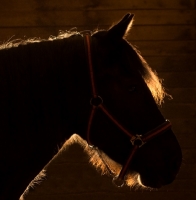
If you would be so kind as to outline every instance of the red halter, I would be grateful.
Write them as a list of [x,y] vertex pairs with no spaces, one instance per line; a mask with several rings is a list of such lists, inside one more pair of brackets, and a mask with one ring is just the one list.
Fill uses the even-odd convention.
[[[92,123],[93,118],[97,109],[101,109],[115,125],[119,128],[127,135],[128,135],[133,146],[133,147],[129,156],[125,164],[122,168],[118,176],[113,179],[113,181],[116,181],[123,180],[127,170],[138,148],[142,146],[147,142],[157,136],[161,134],[165,131],[171,128],[171,123],[167,120],[163,123],[154,129],[148,132],[143,135],[135,135],[131,132],[126,129],[113,117],[105,107],[103,104],[103,100],[98,94],[95,85],[92,61],[91,48],[91,36],[89,32],[85,32],[83,35],[84,39],[84,42],[86,50],[88,64],[89,68],[91,83],[92,97],[90,101],[90,103],[92,107],[89,119],[87,130],[87,140],[88,144],[93,146],[90,141],[90,131]],[[119,185],[119,187],[123,186],[124,182],[123,184]]]

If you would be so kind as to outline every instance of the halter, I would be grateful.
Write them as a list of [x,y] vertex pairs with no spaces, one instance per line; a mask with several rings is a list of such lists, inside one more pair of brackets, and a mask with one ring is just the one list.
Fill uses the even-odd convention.
[[[139,148],[152,139],[161,134],[167,130],[171,128],[171,124],[169,120],[165,120],[165,122],[148,132],[143,135],[134,135],[129,129],[129,131],[116,120],[104,106],[102,97],[98,95],[95,85],[95,81],[94,77],[91,50],[91,35],[88,31],[83,33],[84,41],[86,52],[87,59],[89,68],[91,84],[91,88],[92,96],[90,100],[90,104],[92,108],[91,111],[88,123],[87,132],[87,141],[90,147],[94,145],[90,142],[90,132],[93,119],[97,109],[101,109],[104,114],[121,130],[127,135],[129,136],[131,144],[133,146],[129,156],[126,162],[123,166],[118,176],[113,178],[113,182],[116,186],[121,187],[124,185],[124,177],[129,166],[135,154]],[[106,163],[106,167],[108,168],[108,166]]]

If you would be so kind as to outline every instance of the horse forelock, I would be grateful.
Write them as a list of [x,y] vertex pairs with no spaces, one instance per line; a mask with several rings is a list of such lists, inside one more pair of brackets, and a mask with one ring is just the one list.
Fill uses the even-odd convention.
[[139,67],[136,69],[139,71],[148,87],[154,99],[157,104],[157,105],[161,105],[164,101],[165,96],[170,97],[168,98],[172,99],[172,96],[168,94],[163,86],[163,79],[159,78],[157,72],[152,70],[152,69],[148,64],[144,58],[143,58],[141,54],[137,49],[138,48],[134,47],[130,44],[129,45],[131,46],[135,53],[135,55],[138,59],[140,63]]

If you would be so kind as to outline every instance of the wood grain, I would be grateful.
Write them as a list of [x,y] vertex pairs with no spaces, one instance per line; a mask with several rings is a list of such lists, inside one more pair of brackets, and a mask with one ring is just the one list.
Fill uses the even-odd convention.
[[[103,10],[91,11],[86,10],[82,11],[55,11],[57,10],[51,11],[44,10],[36,11],[33,10],[29,11],[0,11],[0,21],[1,27],[35,27],[58,26],[83,26],[89,24],[98,27],[96,26],[102,25],[100,26],[110,25],[114,22],[118,21],[127,13],[131,10],[113,10],[107,11]],[[132,13],[135,13],[136,17],[135,18],[135,24],[138,25],[190,25],[195,23],[195,10],[151,10],[150,12],[147,10],[132,10]]]
[[157,71],[158,73],[161,72],[182,72],[180,73],[191,71],[195,71],[196,69],[195,62],[196,64],[196,58],[195,53],[191,55],[188,54],[179,56],[178,55],[168,56],[145,56],[145,58],[151,67]]
[[164,85],[173,96],[173,101],[165,100],[165,104],[160,108],[165,117],[171,119],[173,130],[182,148],[183,158],[183,165],[176,180],[171,184],[156,191],[141,190],[125,188],[118,190],[111,184],[111,178],[105,176],[101,176],[96,170],[89,165],[87,156],[79,145],[74,145],[60,154],[47,166],[49,178],[27,196],[26,200],[70,200],[81,200],[85,199],[102,200],[128,200],[132,199],[149,200],[155,199],[164,200],[195,200],[196,194],[195,187],[196,189],[196,142],[196,75],[196,0],[190,0],[111,0],[27,0],[1,0],[0,7],[0,41],[4,42],[14,35],[18,38],[38,37],[47,38],[51,35],[57,35],[59,30],[68,30],[76,26],[79,32],[86,29],[107,29],[114,23],[121,19],[126,13],[130,12],[135,14],[135,18],[133,26],[127,39],[133,44],[136,45],[151,67],[158,72],[159,76],[164,79]]
[[167,116],[168,119],[196,119],[196,109],[195,104],[164,104],[160,110],[161,110],[164,116]]
[[167,90],[169,94],[171,94],[173,98],[172,100],[167,100],[167,99],[166,97],[165,103],[168,104],[196,104],[196,95],[192,95],[195,94],[196,94],[196,89],[195,87],[185,88],[180,87],[178,88],[170,88]]
[[194,55],[196,51],[196,41],[135,41],[131,43],[136,46],[141,52],[142,55],[145,56],[175,56],[180,55],[184,56],[188,54],[189,55],[193,54]]
[[4,0],[0,5],[0,10],[19,11],[26,10],[24,11],[35,10],[43,10],[41,11],[48,10],[62,10],[66,11],[73,10],[117,10],[136,9],[140,9],[138,10],[145,9],[149,10],[152,9],[160,9],[158,10],[167,9],[194,9],[195,7],[195,1],[193,0],[180,0],[182,1],[176,0],[169,1],[159,0],[160,1],[154,0],[147,1],[145,0],[131,0],[133,1],[127,0],[120,1],[102,0],[76,0],[64,1],[56,0],[55,2],[52,0],[44,0],[40,1],[36,0],[32,0],[28,1],[24,0],[17,0],[19,1],[10,0],[8,1]]
[[159,73],[159,76],[164,79],[164,85],[170,89],[171,88],[194,88],[196,87],[196,83],[195,79],[196,75],[196,71],[192,72],[165,72]]

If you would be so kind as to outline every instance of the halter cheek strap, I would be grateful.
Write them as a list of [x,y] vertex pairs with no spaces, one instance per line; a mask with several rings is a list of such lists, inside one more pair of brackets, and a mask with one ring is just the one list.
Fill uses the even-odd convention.
[[92,97],[90,100],[90,103],[92,107],[88,123],[87,132],[87,140],[88,144],[93,146],[93,145],[90,140],[90,132],[92,124],[93,119],[97,109],[101,109],[104,114],[122,131],[127,135],[129,136],[131,144],[133,146],[129,156],[126,162],[123,166],[118,176],[114,177],[113,181],[118,187],[122,187],[124,184],[124,177],[130,164],[133,159],[134,156],[138,149],[144,145],[145,143],[166,131],[167,130],[171,128],[171,123],[167,120],[159,126],[148,132],[143,135],[136,135],[129,130],[129,131],[114,118],[106,108],[103,103],[103,99],[98,94],[95,85],[95,80],[93,71],[91,44],[91,33],[87,32],[83,34],[87,58],[89,69],[91,83],[91,87]]

